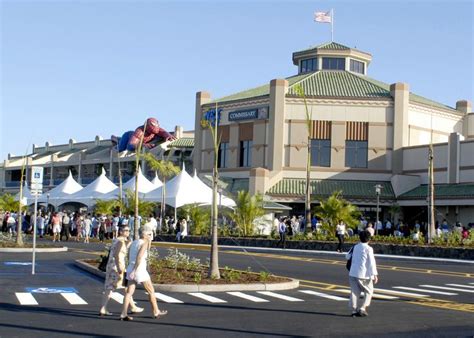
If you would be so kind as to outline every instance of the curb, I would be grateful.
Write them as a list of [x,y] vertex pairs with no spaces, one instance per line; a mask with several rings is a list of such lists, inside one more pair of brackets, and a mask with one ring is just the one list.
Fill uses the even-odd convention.
[[[299,253],[307,255],[320,254],[324,255],[345,257],[346,252],[340,253],[333,251],[316,250],[294,249],[271,248],[267,247],[255,247],[241,246],[219,245],[220,248],[253,252],[265,252],[286,253],[284,252],[293,253]],[[409,260],[422,261],[444,262],[449,263],[474,264],[474,260],[462,259],[438,258],[433,257],[411,256],[394,255],[384,254],[374,254],[375,258]],[[172,246],[173,245],[180,246],[184,249],[191,246],[209,248],[211,244],[187,243],[181,243],[162,241],[155,241],[155,245],[159,246],[161,243]]]
[[[226,284],[210,285],[188,284],[153,284],[155,291],[180,292],[186,293],[189,292],[216,292],[239,291],[271,291],[295,289],[299,287],[299,280],[293,279],[291,281],[279,283],[264,283],[242,284]],[[105,280],[105,272],[99,270],[95,267],[87,263],[80,260],[75,260],[75,266]]]
[[[32,253],[34,249],[30,248],[0,248],[0,253]],[[58,248],[36,248],[35,252],[42,253],[50,253],[63,252],[67,252],[69,248],[65,247],[60,247]]]

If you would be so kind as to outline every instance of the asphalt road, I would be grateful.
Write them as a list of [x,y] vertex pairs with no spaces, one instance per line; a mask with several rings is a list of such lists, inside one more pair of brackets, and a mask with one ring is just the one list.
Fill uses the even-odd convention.
[[[277,275],[293,277],[302,280],[298,289],[265,294],[245,291],[244,297],[226,293],[207,293],[203,296],[214,296],[219,302],[215,303],[188,293],[162,293],[168,302],[159,301],[160,307],[169,311],[168,315],[159,319],[152,319],[147,297],[143,290],[137,290],[135,299],[146,311],[136,316],[134,322],[122,322],[118,320],[121,304],[111,299],[110,309],[116,316],[105,318],[98,317],[103,281],[73,266],[74,259],[96,257],[103,250],[103,244],[93,243],[89,245],[68,242],[69,252],[51,254],[37,253],[36,275],[31,276],[31,265],[16,265],[31,261],[31,254],[0,254],[0,337],[48,337],[97,336],[108,337],[131,336],[190,337],[297,337],[322,336],[345,337],[378,337],[382,335],[392,337],[472,337],[474,333],[474,264],[377,258],[380,280],[376,291],[377,295],[369,309],[369,318],[351,318],[348,306],[348,279],[343,256],[331,254],[295,253],[286,251],[256,252],[245,252],[237,248],[222,249],[219,256],[221,267],[228,266],[239,269],[251,267],[253,271],[269,271]],[[209,247],[179,245],[179,250],[205,261],[209,256]],[[158,250],[163,257],[172,244],[159,243]],[[39,293],[48,291],[64,293]],[[286,296],[282,300],[276,296]]]

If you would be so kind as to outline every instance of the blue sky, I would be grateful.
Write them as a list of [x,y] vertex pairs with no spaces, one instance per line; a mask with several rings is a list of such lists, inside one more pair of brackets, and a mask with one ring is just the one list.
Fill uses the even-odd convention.
[[297,71],[291,60],[291,53],[330,40],[330,25],[313,23],[313,11],[335,9],[335,41],[371,53],[374,59],[368,69],[368,76],[387,83],[408,82],[413,92],[451,106],[459,99],[474,100],[473,75],[473,3],[469,1],[370,2],[314,1],[187,1],[17,1],[1,0],[0,119],[0,160],[6,159],[8,153],[23,154],[34,144],[43,145],[48,140],[54,144],[67,143],[70,137],[80,141],[92,140],[96,134],[106,138],[135,128],[151,115],[157,118],[168,131],[181,124],[187,131],[194,128],[195,92],[205,90],[218,97],[267,83],[272,79],[294,75]]

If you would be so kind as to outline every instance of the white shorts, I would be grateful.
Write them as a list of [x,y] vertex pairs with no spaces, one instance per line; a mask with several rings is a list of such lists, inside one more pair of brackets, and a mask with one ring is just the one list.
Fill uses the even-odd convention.
[[58,233],[58,235],[61,231],[61,229],[60,225],[55,224],[57,225],[53,225],[53,233],[57,234],[55,233]]

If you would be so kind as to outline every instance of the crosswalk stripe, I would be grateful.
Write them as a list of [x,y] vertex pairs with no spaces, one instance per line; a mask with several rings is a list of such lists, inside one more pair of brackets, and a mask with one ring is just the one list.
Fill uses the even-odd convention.
[[471,286],[459,284],[447,284],[445,285],[452,286],[466,288],[472,289],[470,288],[474,289],[474,286]]
[[19,292],[15,293],[16,296],[21,305],[38,305],[37,301],[31,293],[24,293]]
[[419,291],[429,293],[444,295],[459,295],[456,293],[445,292],[439,291],[431,290],[415,288],[399,286],[395,286],[392,288],[401,289],[412,291]]
[[474,282],[472,282],[468,284],[474,285]]
[[421,287],[425,287],[438,289],[445,290],[457,291],[461,292],[474,293],[474,290],[458,289],[460,288],[447,287],[431,285],[418,285]]
[[297,298],[283,295],[279,294],[269,291],[256,291],[260,294],[284,300],[292,302],[300,302],[304,301],[304,300]]
[[193,296],[207,301],[213,303],[227,303],[227,301],[221,299],[208,295],[207,295],[203,293],[198,292],[194,293],[188,293],[188,294]]
[[338,301],[348,301],[348,299],[346,298],[341,297],[327,294],[310,290],[297,290],[300,292],[307,294],[309,294],[324,298],[330,299]]
[[253,302],[269,302],[268,300],[254,296],[245,294],[246,293],[238,292],[226,292],[229,294],[233,296],[234,296],[252,301]]
[[89,304],[76,293],[61,293],[62,296],[72,305],[86,305]]
[[[391,300],[395,300],[400,298],[398,297],[391,296],[376,294],[374,293],[372,296],[372,298],[382,299]],[[350,290],[346,289],[336,289],[333,291],[345,293],[347,294],[350,294]]]
[[184,302],[177,299],[163,294],[158,292],[155,292],[155,297],[158,299],[163,301],[167,303],[176,303],[181,304]]
[[121,294],[117,292],[112,292],[111,294],[111,298],[120,304],[123,304],[124,298],[125,297]]
[[429,295],[420,294],[416,293],[412,293],[399,291],[390,290],[386,289],[374,288],[374,292],[375,291],[389,294],[402,296],[419,297],[429,297]]

